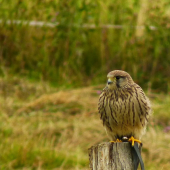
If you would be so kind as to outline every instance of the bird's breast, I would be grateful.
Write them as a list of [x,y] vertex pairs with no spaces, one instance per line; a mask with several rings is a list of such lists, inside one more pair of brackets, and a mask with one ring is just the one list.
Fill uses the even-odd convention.
[[140,125],[140,121],[137,115],[139,111],[139,110],[136,104],[134,96],[121,95],[115,96],[111,95],[113,96],[108,97],[105,101],[105,108],[106,114],[109,120],[108,119],[110,126],[119,127],[125,128],[131,126],[138,126],[139,123]]

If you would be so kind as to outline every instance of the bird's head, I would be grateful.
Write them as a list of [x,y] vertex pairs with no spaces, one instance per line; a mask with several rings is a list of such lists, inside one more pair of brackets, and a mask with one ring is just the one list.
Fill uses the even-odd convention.
[[114,89],[127,87],[132,84],[134,83],[131,77],[127,72],[119,70],[116,70],[109,72],[107,76],[108,79],[107,84],[108,88],[110,89]]

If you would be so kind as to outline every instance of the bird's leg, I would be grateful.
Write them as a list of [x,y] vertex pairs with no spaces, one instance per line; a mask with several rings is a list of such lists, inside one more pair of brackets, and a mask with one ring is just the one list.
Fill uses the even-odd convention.
[[116,141],[109,141],[112,143],[123,142],[121,140],[117,138]]
[[134,146],[134,142],[136,142],[140,144],[142,143],[140,140],[136,139],[132,136],[131,136],[128,141],[131,142],[132,142],[132,146]]

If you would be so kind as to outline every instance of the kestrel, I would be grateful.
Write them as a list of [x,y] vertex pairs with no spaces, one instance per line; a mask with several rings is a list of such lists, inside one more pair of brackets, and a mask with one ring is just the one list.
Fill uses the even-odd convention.
[[103,90],[100,96],[98,105],[98,109],[102,120],[103,120],[103,124],[109,137],[110,137],[112,141],[119,141],[124,138],[128,138],[130,142],[131,140],[133,146],[135,142],[141,143],[140,140],[145,131],[149,116],[151,112],[151,107],[149,99],[148,99],[140,86],[134,82],[130,75],[127,72],[119,70],[109,72],[107,76],[108,79],[106,87]]

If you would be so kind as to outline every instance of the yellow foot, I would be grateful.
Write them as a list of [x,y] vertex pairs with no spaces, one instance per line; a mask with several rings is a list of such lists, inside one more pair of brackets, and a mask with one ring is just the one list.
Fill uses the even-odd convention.
[[132,142],[132,146],[134,146],[134,142],[136,142],[140,144],[143,142],[139,141],[141,140],[135,139],[132,135],[130,139],[129,137],[129,140],[127,141]]
[[112,143],[123,142],[121,140],[117,139],[115,140],[117,141],[109,141]]

